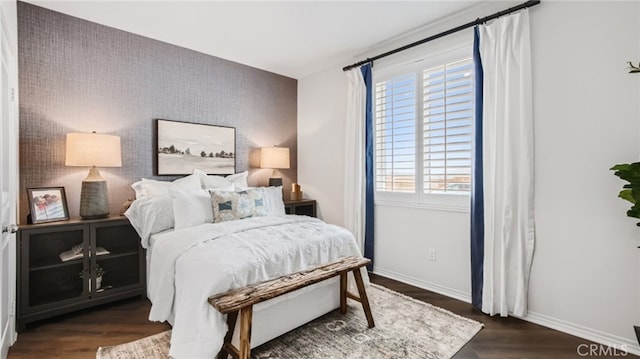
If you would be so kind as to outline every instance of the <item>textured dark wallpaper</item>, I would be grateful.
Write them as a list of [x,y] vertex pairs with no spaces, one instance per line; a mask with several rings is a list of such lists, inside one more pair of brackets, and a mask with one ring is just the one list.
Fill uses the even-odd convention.
[[70,132],[96,132],[121,136],[122,146],[122,168],[100,168],[103,178],[107,179],[111,214],[117,214],[122,203],[134,195],[129,185],[142,177],[170,180],[176,177],[153,177],[154,159],[153,120],[157,118],[236,127],[237,172],[250,169],[249,185],[265,185],[271,174],[271,170],[259,169],[259,147],[278,145],[290,147],[292,169],[283,171],[285,194],[296,179],[297,139],[297,80],[83,20],[18,1],[20,137],[20,222],[24,224],[28,211],[26,187],[65,186],[71,216],[78,216],[81,181],[88,174],[88,167],[65,167],[65,135]]

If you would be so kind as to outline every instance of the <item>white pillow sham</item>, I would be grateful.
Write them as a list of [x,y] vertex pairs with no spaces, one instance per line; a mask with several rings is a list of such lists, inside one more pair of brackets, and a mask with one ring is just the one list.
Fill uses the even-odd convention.
[[206,189],[220,189],[224,190],[233,191],[234,187],[233,183],[225,179],[225,177],[214,175],[208,175],[203,171],[198,169],[194,169],[193,174],[199,177],[201,185],[201,188]]
[[208,175],[203,171],[198,169],[194,169],[193,174],[198,176],[200,178],[202,189],[217,189],[229,191],[232,191],[237,188],[244,189],[248,187],[247,180],[248,175],[248,171],[243,172],[231,175],[225,177],[217,175]]
[[268,187],[261,187],[264,194],[265,205],[267,209],[267,215],[272,216],[282,216],[286,215],[284,206],[283,197],[282,186],[272,186]]
[[143,248],[147,248],[149,244],[149,237],[154,234],[174,227],[174,215],[172,199],[170,195],[159,195],[155,196],[146,196],[135,200],[124,214],[128,219],[141,238],[141,243]]
[[171,182],[167,181],[159,181],[150,179],[142,178],[141,181],[136,182],[131,186],[136,194],[136,198],[140,198],[148,196],[169,195],[169,190],[173,188],[181,190],[191,191],[195,191],[201,188],[200,176],[196,174],[192,174],[175,180]]
[[225,177],[225,179],[233,184],[237,188],[247,188],[249,187],[247,181],[248,175],[248,171],[244,171],[239,173],[238,173]]
[[211,198],[209,192],[201,189],[197,191],[183,191],[172,189],[169,191],[172,199],[175,226],[173,228],[178,229],[192,227],[200,224],[213,222],[213,210],[211,202]]

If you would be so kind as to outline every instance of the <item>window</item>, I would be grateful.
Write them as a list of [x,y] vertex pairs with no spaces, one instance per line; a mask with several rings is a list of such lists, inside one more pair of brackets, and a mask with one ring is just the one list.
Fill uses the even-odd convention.
[[471,158],[473,127],[473,60],[463,55],[438,63],[419,62],[408,68],[398,70],[385,76],[375,76],[375,172],[376,190],[381,197],[410,198],[419,203],[429,203],[431,197],[455,194],[469,194],[471,189]]
[[415,73],[397,77],[381,83],[376,84],[376,104],[375,123],[376,131],[375,135],[376,141],[376,191],[407,192],[415,193],[416,187],[416,135],[416,78]]

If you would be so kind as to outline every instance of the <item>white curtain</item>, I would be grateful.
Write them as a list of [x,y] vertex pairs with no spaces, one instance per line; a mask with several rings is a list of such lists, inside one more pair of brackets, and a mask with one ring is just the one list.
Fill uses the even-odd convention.
[[527,314],[528,288],[534,245],[534,174],[532,84],[529,21],[528,10],[519,13],[503,17],[488,25],[480,26],[480,53],[484,72],[483,119],[483,159],[485,237],[484,254],[484,274],[482,304],[483,313],[522,316]]
[[345,137],[345,182],[344,193],[344,226],[353,233],[362,253],[364,253],[364,229],[365,207],[365,144],[365,120],[366,98],[366,88],[360,68],[354,68],[346,72],[348,83],[347,110]]

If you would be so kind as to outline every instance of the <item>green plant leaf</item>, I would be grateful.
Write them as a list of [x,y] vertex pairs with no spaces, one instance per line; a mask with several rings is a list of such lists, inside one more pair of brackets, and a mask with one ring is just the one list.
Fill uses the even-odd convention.
[[635,204],[630,210],[627,211],[627,216],[630,217],[636,218],[640,218],[640,206],[637,205],[639,204]]
[[627,216],[635,218],[640,218],[640,162],[633,162],[635,163],[621,164],[617,164],[609,169],[615,171],[614,174],[623,180],[628,182],[623,185],[623,189],[619,192],[618,197],[632,203],[633,205],[627,212]]
[[635,162],[630,164],[619,164],[612,167],[611,170],[615,170],[614,174],[624,180],[628,181],[632,185],[640,185],[640,162]]
[[635,199],[632,193],[633,191],[630,189],[625,189],[621,191],[620,192],[618,196],[618,197],[628,201],[634,204],[638,201],[637,200],[636,197]]
[[627,170],[629,166],[629,164],[617,164],[610,168],[610,170],[618,171],[623,170]]

